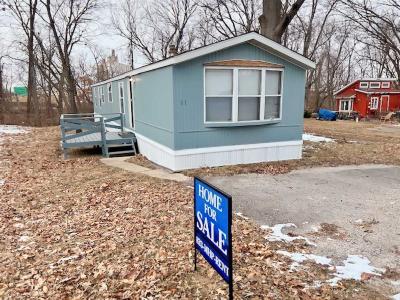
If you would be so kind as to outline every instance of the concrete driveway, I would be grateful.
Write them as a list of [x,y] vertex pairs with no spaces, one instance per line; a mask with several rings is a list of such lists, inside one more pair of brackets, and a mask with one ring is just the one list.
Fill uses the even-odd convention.
[[274,176],[253,174],[247,175],[212,177],[206,179],[232,195],[234,211],[239,212],[255,221],[260,225],[266,225],[271,226],[284,223],[295,223],[299,228],[285,230],[295,234],[304,236],[316,244],[311,251],[315,254],[327,256],[338,261],[342,261],[349,255],[361,255],[367,257],[374,266],[382,268],[389,267],[400,272],[400,167],[373,165],[327,168],[318,168],[295,171],[287,174]]

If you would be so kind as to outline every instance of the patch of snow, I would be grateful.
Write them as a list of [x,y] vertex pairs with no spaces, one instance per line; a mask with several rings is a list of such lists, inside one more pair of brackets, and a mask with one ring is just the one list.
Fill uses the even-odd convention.
[[304,133],[302,136],[303,141],[318,142],[334,142],[334,139],[325,137],[323,136],[318,136],[307,133]]
[[245,219],[246,220],[250,219],[242,214],[244,213],[239,212],[234,213],[241,218]]
[[324,256],[322,256],[311,254],[299,253],[295,252],[293,253],[286,251],[282,250],[278,250],[277,253],[282,255],[287,256],[292,260],[298,263],[301,263],[308,260],[314,261],[316,263],[322,265],[330,265],[332,260],[331,259]]
[[304,237],[300,236],[291,236],[287,235],[282,232],[282,229],[288,227],[292,227],[297,228],[296,224],[291,223],[287,223],[289,224],[277,224],[272,227],[265,225],[261,226],[261,229],[266,230],[270,229],[273,232],[269,235],[264,237],[269,241],[275,241],[292,242],[296,240],[303,240],[308,244],[314,246],[316,246],[316,244],[312,242],[308,239]]
[[392,297],[393,300],[400,300],[400,293],[398,294],[397,294],[393,296]]
[[336,273],[333,275],[336,276],[328,281],[331,285],[335,286],[340,280],[347,279],[361,280],[362,273],[366,273],[379,276],[386,270],[371,266],[368,258],[362,256],[356,255],[349,255],[344,262],[344,266],[336,266]]
[[12,125],[0,125],[0,135],[5,134],[18,134],[27,132],[27,129],[24,127]]
[[31,238],[30,237],[25,235],[26,236],[20,236],[20,239],[19,237],[18,241],[23,242],[28,242]]
[[[2,137],[6,135],[11,135],[16,134],[25,133],[29,130],[25,127],[18,126],[12,125],[0,125],[0,146],[2,143]],[[5,180],[0,178],[0,186],[4,185],[5,184]]]

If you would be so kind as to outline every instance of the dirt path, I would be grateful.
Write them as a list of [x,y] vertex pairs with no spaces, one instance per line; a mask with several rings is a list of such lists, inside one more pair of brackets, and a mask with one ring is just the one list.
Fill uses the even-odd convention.
[[[7,158],[11,163],[9,172],[5,176],[6,182],[0,189],[0,299],[11,299],[151,299],[218,299],[226,297],[226,284],[202,261],[198,272],[193,272],[192,189],[182,184],[133,174],[101,164],[98,156],[91,156],[88,150],[85,156],[75,155],[72,159],[65,161],[60,158],[58,127],[34,130],[27,135],[6,141],[0,159]],[[247,220],[235,217],[233,229],[235,294],[238,299],[385,299],[381,295],[363,284],[348,281],[334,288],[327,284],[314,284],[328,279],[327,269],[311,263],[301,272],[289,272],[290,267],[286,258],[276,252],[277,244],[264,240],[265,231]],[[289,245],[281,244],[280,249],[307,251],[308,247],[299,241]]]

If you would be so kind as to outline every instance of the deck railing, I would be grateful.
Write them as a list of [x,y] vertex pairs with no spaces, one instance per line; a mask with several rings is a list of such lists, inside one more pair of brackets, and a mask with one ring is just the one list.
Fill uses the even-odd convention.
[[107,150],[106,149],[106,137],[107,129],[116,129],[124,132],[124,113],[110,113],[106,114],[86,113],[81,113],[79,114],[65,114],[61,115],[60,120],[60,126],[63,146],[70,140],[86,136],[95,133],[100,133],[103,145],[102,146],[103,151]]

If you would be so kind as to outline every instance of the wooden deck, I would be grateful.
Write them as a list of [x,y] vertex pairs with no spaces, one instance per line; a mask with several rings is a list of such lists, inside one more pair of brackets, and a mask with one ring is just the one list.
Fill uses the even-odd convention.
[[[67,150],[74,148],[88,148],[98,146],[102,148],[103,157],[108,157],[115,154],[136,154],[136,138],[133,132],[129,132],[124,129],[124,115],[120,113],[115,114],[100,115],[96,114],[72,114],[62,115],[60,119],[60,127],[62,135],[61,147],[64,153],[64,157],[67,157]],[[113,151],[110,149],[118,149],[118,151]]]

